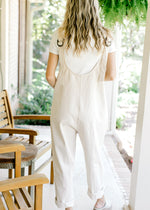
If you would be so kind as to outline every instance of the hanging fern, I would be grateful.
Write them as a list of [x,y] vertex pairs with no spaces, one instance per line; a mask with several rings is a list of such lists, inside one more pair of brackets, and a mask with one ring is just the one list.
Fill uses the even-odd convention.
[[143,21],[142,22],[146,20],[146,17],[148,5],[148,0],[99,0],[99,2],[101,9],[101,15],[104,19],[105,23],[106,26],[113,27],[116,23],[117,21],[119,24],[123,24],[123,20],[126,18],[128,18],[131,22],[135,21],[138,26],[141,21]]

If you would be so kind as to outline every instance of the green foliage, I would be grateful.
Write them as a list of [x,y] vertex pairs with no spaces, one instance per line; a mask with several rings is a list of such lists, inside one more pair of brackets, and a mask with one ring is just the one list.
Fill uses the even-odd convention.
[[[140,29],[141,24],[145,23],[147,7],[147,0],[99,0],[101,11],[100,15],[103,22],[105,22],[105,26],[110,27],[114,27],[117,21],[122,27],[122,51],[123,61],[126,65],[121,67],[119,71],[120,76],[119,85],[119,92],[118,103],[120,106],[134,104],[138,104],[139,88],[139,82],[141,73],[139,69],[141,70],[141,65],[137,64],[137,60],[141,61],[142,57],[143,49],[143,44],[144,40],[143,31],[137,30]],[[33,19],[33,34],[32,32],[33,40],[33,86],[25,90],[25,95],[19,99],[20,103],[20,107],[17,113],[24,114],[50,114],[50,107],[52,102],[52,98],[53,90],[49,86],[45,78],[46,62],[43,55],[48,48],[50,43],[51,35],[56,28],[58,28],[63,19],[63,15],[65,10],[65,0],[49,0],[48,4],[44,10],[35,12]],[[117,119],[116,123],[117,128],[122,128],[124,124],[124,116],[121,112]],[[136,59],[136,65],[130,65],[134,63],[133,62],[133,58]],[[36,124],[40,123],[34,121],[35,125]]]
[[138,104],[139,94],[140,78],[141,74],[142,62],[136,59],[137,60],[133,60],[133,58],[124,58],[124,64],[120,69],[119,74],[118,93],[119,93],[118,100],[118,105],[121,106],[134,104]]
[[[143,48],[144,47],[145,23],[140,24],[140,28],[136,26],[135,22],[130,22],[129,20],[125,20],[124,22],[125,24],[121,27],[122,29],[122,33],[121,37],[122,39],[121,54],[122,52],[121,58],[122,62],[119,68],[119,73],[118,71],[119,77],[118,92],[119,92],[117,104],[117,108],[116,127],[119,129],[125,130],[128,126],[127,130],[131,125],[131,124],[135,123],[134,115],[134,111],[136,114],[136,107],[138,106],[139,98],[139,94],[140,82],[142,66]],[[123,115],[127,117],[124,118]]]
[[[45,69],[33,69],[33,76],[32,85],[28,85],[24,87],[24,91],[22,95],[18,96],[19,102],[19,107],[16,111],[17,114],[20,115],[34,115],[32,114],[39,115],[51,115],[51,108],[52,104],[53,94],[54,89],[50,86],[46,80],[45,75]],[[49,125],[49,121],[39,120],[17,120],[16,124],[20,124],[39,125]],[[37,62],[42,66],[44,67],[45,64],[41,63],[37,60],[34,61]],[[56,76],[58,73],[58,67],[56,70]]]
[[[19,102],[19,107],[17,110],[17,114],[25,115],[26,114],[49,115],[51,115],[50,109],[51,109],[53,94],[54,89],[50,86],[46,80],[45,75],[45,64],[36,59],[34,59],[34,62],[38,63],[41,67],[40,69],[33,69],[33,76],[32,85],[28,86],[30,85],[24,87],[24,91],[22,95],[18,96]],[[49,121],[37,120],[24,120],[19,121],[18,119],[17,124],[21,124],[40,125],[49,125]],[[58,69],[57,68],[56,73],[58,73]]]
[[[41,90],[46,89],[44,90],[49,89],[50,86],[47,81],[45,75],[46,71],[45,68],[46,70],[46,65],[38,60],[39,59],[34,59],[34,62],[38,63],[39,67],[41,66],[41,68],[37,69],[33,69],[33,73],[32,82],[33,86],[36,87]],[[58,72],[58,68],[57,66],[56,73],[57,74]]]
[[[43,89],[41,87],[41,89],[37,86],[31,85],[33,86],[26,86],[24,89],[24,91],[23,96],[19,96],[19,107],[17,110],[17,114],[25,115],[26,114],[49,115],[51,114],[50,109],[50,108],[52,104],[53,91],[51,88]],[[22,120],[17,122],[18,124],[23,123],[23,124],[40,125],[49,125],[49,122],[47,121],[26,120],[22,121]]]
[[[46,80],[45,75],[45,68],[46,68],[45,64],[41,62],[37,59],[34,59],[34,62],[38,63],[38,65],[42,68],[38,69],[33,69],[33,76],[32,85],[28,86],[30,85],[24,87],[24,91],[22,95],[17,97],[19,98],[19,107],[17,110],[17,114],[22,114],[20,115],[27,114],[47,115],[51,115],[50,109],[51,109],[53,94],[53,89],[48,83]],[[22,120],[17,122],[18,124],[22,124],[41,125],[49,125],[49,121],[37,120],[26,120],[22,121]],[[56,73],[58,71],[57,69]]]
[[[62,21],[64,12],[65,2],[64,0],[49,0],[44,10],[38,11],[35,12],[33,18],[33,27],[32,31],[33,45],[33,58],[35,58],[41,60],[42,60],[43,53],[45,52],[50,43],[51,35],[56,28],[58,28]],[[33,67],[35,68],[39,68],[40,67],[36,64],[38,63],[33,63]]]
[[122,115],[118,117],[116,121],[116,128],[121,129],[123,128],[125,120],[125,115]]
[[126,18],[132,22],[135,22],[138,26],[141,21],[145,21],[147,12],[148,4],[148,0],[99,0],[99,2],[101,9],[101,14],[104,18],[105,22],[105,25],[108,26],[113,27],[116,23],[117,22],[120,24],[124,24],[124,19]]
[[139,94],[137,93],[135,93],[131,91],[132,92],[124,93],[120,93],[118,97],[118,106],[120,107],[133,105],[138,104],[139,96]]
[[122,28],[122,44],[121,48],[122,54],[122,63],[120,67],[118,72],[119,76],[118,93],[119,91],[118,101],[118,105],[122,107],[123,105],[129,106],[134,104],[138,104],[139,96],[140,80],[141,76],[142,64],[143,49],[144,43],[145,28],[143,24],[138,28],[135,23],[130,23],[129,21],[125,21],[126,25],[125,24]]
[[135,67],[132,71],[128,71],[128,69],[125,70],[128,72],[122,72],[125,74],[122,74],[128,76],[123,78],[125,79],[123,80],[120,79],[119,84],[119,93],[126,93],[130,92],[139,93],[139,88],[140,76],[139,72],[136,71],[136,69]]
[[122,28],[122,56],[125,57],[129,56],[128,57],[132,56],[134,60],[135,57],[138,61],[140,59],[141,61],[143,54],[144,40],[145,28],[145,24],[140,24],[140,28],[139,26],[138,28],[136,24],[132,22],[132,23],[128,21],[124,21],[125,25]]

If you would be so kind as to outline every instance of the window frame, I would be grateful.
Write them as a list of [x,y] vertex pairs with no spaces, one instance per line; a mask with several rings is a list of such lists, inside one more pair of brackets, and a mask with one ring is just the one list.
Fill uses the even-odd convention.
[[1,11],[1,30],[0,29],[1,36],[1,46],[0,44],[1,50],[1,63],[2,83],[2,87],[0,87],[2,89],[8,89],[8,65],[9,61],[8,52],[8,34],[9,18],[9,0],[1,0]]

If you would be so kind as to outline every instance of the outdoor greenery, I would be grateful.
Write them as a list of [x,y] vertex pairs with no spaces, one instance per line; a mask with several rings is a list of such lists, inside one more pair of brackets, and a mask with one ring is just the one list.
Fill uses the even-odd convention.
[[101,9],[101,17],[103,16],[104,21],[106,26],[114,27],[117,21],[120,24],[124,24],[124,19],[127,19],[131,21],[129,22],[134,22],[138,25],[142,22],[146,20],[146,17],[148,5],[148,0],[99,0],[99,2]]
[[[51,114],[50,110],[51,104],[52,106],[53,89],[54,88],[50,87],[45,78],[45,68],[46,68],[45,64],[41,63],[38,65],[41,65],[41,69],[33,69],[33,78],[32,85],[25,86],[23,95],[19,97],[19,103],[20,105],[18,109],[17,110],[17,114],[26,114],[49,115]],[[38,120],[39,121],[33,120],[26,120],[22,121],[23,120],[16,122],[19,124],[21,123],[34,125],[49,125],[49,123],[48,121]]]
[[[139,87],[141,71],[143,49],[144,43],[144,29],[147,6],[147,0],[100,0],[101,11],[100,15],[106,26],[113,27],[116,22],[122,24],[122,47],[121,45],[122,55],[121,57],[122,61],[119,70],[118,102],[117,106],[120,108],[126,106],[134,105],[138,104],[139,91]],[[19,101],[20,105],[18,111],[17,109],[17,114],[51,114],[50,109],[52,102],[53,92],[53,88],[50,87],[46,80],[45,76],[45,72],[47,63],[49,46],[51,37],[52,34],[55,30],[62,22],[65,9],[65,0],[49,0],[44,10],[38,11],[35,12],[33,18],[33,29],[32,33],[33,41],[33,80],[32,85],[24,88],[24,92],[22,96],[19,96]],[[117,115],[116,126],[119,129],[123,128],[125,119],[125,113],[122,111]],[[38,121],[24,121],[24,123],[37,124],[45,124],[48,122]],[[32,4],[32,7],[35,7],[35,4]],[[58,68],[56,72],[58,74]]]
[[139,27],[133,22],[131,22],[126,20],[125,19],[124,24],[122,27],[122,52],[123,58],[130,57],[132,57],[134,59],[141,60],[143,55],[144,37],[145,26],[145,22],[141,23]]
[[121,129],[124,125],[125,119],[125,115],[123,114],[119,116],[116,121],[116,128]]
[[128,22],[130,21],[125,21],[125,25],[122,28],[122,44],[121,48],[122,54],[122,61],[119,70],[119,76],[118,93],[117,114],[116,127],[119,129],[124,129],[127,113],[124,112],[124,108],[125,110],[128,106],[128,113],[130,108],[135,107],[137,109],[139,98],[140,81],[141,75],[142,65],[143,49],[144,45],[145,25],[144,23],[140,24],[139,28],[135,23]]
[[[20,106],[17,110],[17,114],[22,114],[20,115],[26,114],[48,115],[50,115],[50,110],[52,99],[52,94],[53,96],[51,89],[39,89],[38,85],[37,87],[33,85],[34,86],[28,86],[24,88],[24,92],[23,96],[19,97],[19,100]],[[19,120],[18,119],[17,124],[22,124],[40,125],[49,125],[50,122],[49,121],[39,120]]]
[[[49,46],[51,37],[52,34],[61,23],[62,22],[65,6],[65,1],[59,0],[49,0],[47,5],[46,5],[45,9],[35,12],[33,18],[33,27],[32,31],[33,47],[33,76],[32,85],[24,87],[24,91],[22,95],[18,97],[19,99],[19,107],[17,110],[17,114],[40,114],[49,115],[51,114],[50,109],[52,102],[53,92],[53,88],[49,86],[46,80],[45,75],[46,66],[47,62]],[[17,121],[17,124],[24,123],[24,124],[49,125],[49,121],[23,120],[25,121]],[[39,4],[32,4],[32,8],[42,5]],[[47,56],[44,57],[44,52]],[[57,71],[58,73],[58,68]]]
[[[43,57],[43,53],[47,51],[49,46],[52,33],[58,28],[62,21],[64,12],[65,10],[65,1],[63,0],[49,0],[45,8],[45,9],[38,11],[35,12],[33,18],[33,27],[32,31],[33,45],[33,58],[36,59],[37,59],[45,63],[46,65],[47,60]],[[40,68],[40,66],[38,62],[33,62],[33,68]]]

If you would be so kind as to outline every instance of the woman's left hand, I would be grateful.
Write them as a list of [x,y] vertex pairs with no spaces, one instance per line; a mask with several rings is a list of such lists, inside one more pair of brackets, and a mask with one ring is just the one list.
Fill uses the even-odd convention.
[[55,71],[58,63],[59,57],[60,56],[50,53],[49,52],[49,56],[46,72],[46,78],[48,82],[50,85],[51,86],[54,88],[57,81],[57,79],[55,75]]
[[55,77],[55,83],[53,87],[54,89],[57,81],[57,77]]

